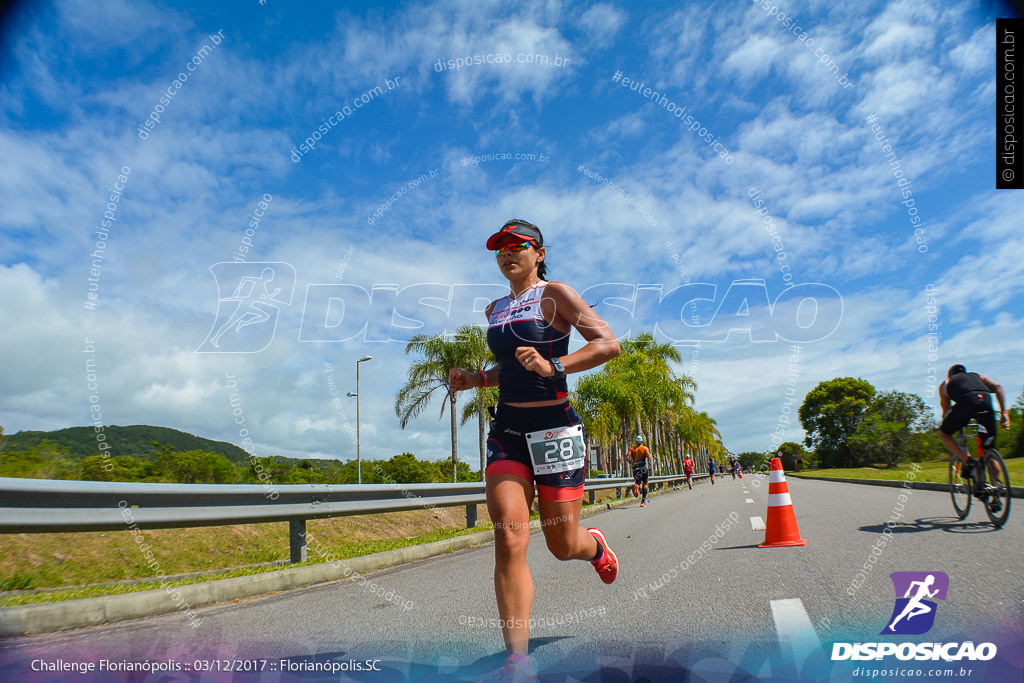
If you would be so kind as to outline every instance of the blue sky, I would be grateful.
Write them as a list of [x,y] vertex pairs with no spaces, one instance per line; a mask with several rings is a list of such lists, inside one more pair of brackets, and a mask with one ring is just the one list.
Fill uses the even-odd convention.
[[[240,429],[248,429],[258,455],[353,458],[355,359],[374,356],[360,367],[362,455],[382,459],[407,450],[432,461],[450,454],[447,419],[439,421],[440,400],[403,431],[393,403],[410,361],[403,339],[483,320],[480,300],[501,293],[503,281],[483,241],[509,217],[529,219],[545,232],[552,278],[570,283],[623,335],[652,330],[680,346],[685,370],[698,380],[697,407],[715,417],[730,451],[766,450],[780,422],[788,441],[804,437],[785,400],[787,379],[801,397],[821,380],[853,375],[936,402],[932,379],[956,361],[1002,382],[1013,400],[1024,386],[1024,308],[1013,294],[1024,279],[1023,192],[994,190],[995,18],[1011,11],[988,3],[592,3],[291,3],[134,3],[103,0],[95,3],[26,3],[6,20],[0,54],[0,385],[0,422],[7,432],[92,424],[156,424],[241,444]],[[230,323],[214,348],[209,340],[248,294],[235,288],[246,277],[269,289],[245,330]],[[475,423],[460,430],[461,456],[477,463]]]

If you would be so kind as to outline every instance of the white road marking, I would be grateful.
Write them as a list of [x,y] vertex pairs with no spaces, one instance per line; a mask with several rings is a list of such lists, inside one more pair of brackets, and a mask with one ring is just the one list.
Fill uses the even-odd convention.
[[764,520],[759,516],[751,516],[750,519],[751,526],[753,531],[765,530],[766,526]]
[[745,501],[746,504],[753,504],[754,502],[755,501],[751,498],[746,498]]
[[775,623],[777,634],[784,661],[791,662],[798,665],[813,653],[820,651],[822,646],[802,602],[799,598],[771,600],[770,605]]

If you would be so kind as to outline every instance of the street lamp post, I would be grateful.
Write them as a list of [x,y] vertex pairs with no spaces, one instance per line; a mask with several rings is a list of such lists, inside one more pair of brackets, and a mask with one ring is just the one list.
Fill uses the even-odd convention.
[[354,396],[357,400],[357,464],[358,471],[357,480],[361,485],[361,465],[360,438],[359,434],[360,430],[359,403],[359,364],[366,361],[372,360],[372,356],[366,355],[356,361],[356,391],[346,394],[350,397]]

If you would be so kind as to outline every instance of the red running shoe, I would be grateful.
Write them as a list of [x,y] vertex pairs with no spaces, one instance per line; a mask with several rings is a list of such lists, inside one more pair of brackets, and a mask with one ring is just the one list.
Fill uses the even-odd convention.
[[604,583],[611,584],[616,580],[618,571],[618,562],[616,554],[611,550],[603,533],[598,528],[588,528],[587,531],[600,543],[604,550],[604,554],[599,560],[591,562]]

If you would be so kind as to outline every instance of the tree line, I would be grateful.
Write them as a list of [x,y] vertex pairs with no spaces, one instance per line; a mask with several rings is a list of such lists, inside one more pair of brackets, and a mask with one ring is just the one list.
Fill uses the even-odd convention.
[[[893,390],[879,391],[869,382],[860,378],[841,377],[821,382],[805,396],[798,414],[806,436],[802,445],[789,442],[779,448],[791,463],[799,453],[806,467],[835,468],[853,468],[871,466],[895,467],[899,462],[945,459],[949,454],[938,439],[937,428],[941,419],[923,399],[915,394]],[[1024,431],[1021,420],[1024,409],[1024,391],[1010,410],[1011,430],[998,429],[997,444],[1004,457],[1024,457]],[[765,458],[763,454],[743,453],[740,462]]]
[[[109,457],[97,455],[77,459],[66,446],[52,440],[45,439],[23,451],[3,451],[0,455],[0,476],[9,477],[122,482],[230,484],[261,484],[266,480],[257,478],[260,471],[269,473],[270,481],[277,485],[298,484],[354,484],[358,481],[357,461],[285,458],[281,456],[255,457],[235,464],[219,453],[194,449],[180,451],[170,444],[152,443],[152,452],[147,455],[125,455]],[[412,483],[437,483],[450,480],[446,459],[433,462],[418,460],[413,453],[403,453],[386,460],[363,460],[362,465],[362,482],[369,484]],[[458,481],[477,481],[480,477],[464,463],[460,463],[457,474]]]

